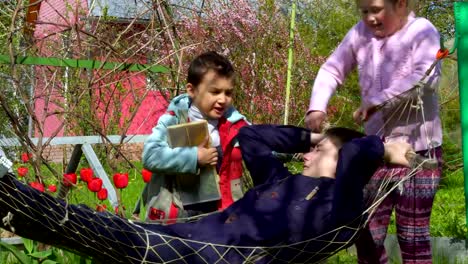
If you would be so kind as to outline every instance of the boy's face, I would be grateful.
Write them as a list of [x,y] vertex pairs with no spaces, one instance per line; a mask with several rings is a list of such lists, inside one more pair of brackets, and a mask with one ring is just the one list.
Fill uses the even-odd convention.
[[358,3],[359,10],[360,10],[362,19],[365,24],[372,32],[375,36],[380,38],[389,36],[399,30],[403,25],[402,18],[406,11],[406,0],[400,0],[395,4],[388,0],[359,0]]
[[187,85],[187,92],[192,99],[192,103],[207,117],[210,119],[219,119],[223,115],[227,108],[231,105],[234,86],[233,85],[233,79],[219,76],[214,70],[210,70],[204,75],[200,84],[196,87],[189,83]]
[[339,149],[328,136],[322,140],[309,152],[303,155],[304,162],[303,175],[317,177],[315,176],[335,177]]

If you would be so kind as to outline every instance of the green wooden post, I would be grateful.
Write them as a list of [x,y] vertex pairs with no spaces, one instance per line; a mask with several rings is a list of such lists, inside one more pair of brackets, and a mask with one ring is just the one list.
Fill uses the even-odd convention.
[[[456,34],[456,39],[458,63],[459,94],[460,106],[461,122],[462,140],[464,181],[465,205],[467,225],[468,225],[468,151],[468,79],[468,2],[456,2],[454,5],[455,18]],[[467,243],[468,241],[468,233],[467,235]]]
[[291,87],[292,67],[293,60],[294,42],[294,37],[296,10],[296,0],[293,0],[292,4],[291,13],[290,29],[288,53],[287,77],[286,88],[285,106],[284,121],[284,125],[288,125],[289,114],[290,92]]

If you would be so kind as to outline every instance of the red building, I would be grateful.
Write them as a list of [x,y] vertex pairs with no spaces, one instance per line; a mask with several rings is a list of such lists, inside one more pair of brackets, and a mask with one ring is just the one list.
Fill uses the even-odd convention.
[[[35,66],[33,70],[35,80],[32,85],[35,115],[40,125],[34,127],[34,135],[48,137],[55,136],[113,134],[123,135],[150,134],[159,117],[167,108],[167,99],[161,95],[161,90],[150,87],[148,72],[122,71],[90,70],[75,68],[64,68],[45,66]],[[106,49],[106,43],[112,43],[118,37],[122,38],[122,51],[137,42],[138,30],[147,30],[147,15],[141,15],[144,1],[80,0],[48,0],[38,1],[30,0],[31,5],[26,16],[27,24],[26,31],[38,57],[52,57],[103,61],[147,64],[151,59],[144,48],[126,58],[124,52],[120,57]],[[105,30],[109,29],[106,39],[99,39],[98,30]],[[82,93],[74,92],[77,87],[88,87],[89,91]],[[102,16],[112,17],[105,22],[102,21]],[[131,16],[142,16],[136,22]],[[76,114],[78,106],[81,110],[80,115]],[[88,113],[82,110],[89,106]],[[80,104],[74,101],[81,100]],[[90,32],[96,35],[86,34]],[[116,35],[111,34],[115,31]]]

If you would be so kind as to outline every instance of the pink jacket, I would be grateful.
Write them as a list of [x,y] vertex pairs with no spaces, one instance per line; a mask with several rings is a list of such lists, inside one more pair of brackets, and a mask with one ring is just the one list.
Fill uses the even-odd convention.
[[[384,38],[376,38],[367,28],[362,21],[356,24],[347,34],[341,43],[320,69],[314,83],[309,110],[319,110],[325,112],[329,100],[338,86],[342,84],[347,74],[357,66],[361,91],[361,104],[368,105],[378,105],[412,88],[422,77],[434,61],[440,46],[440,36],[435,27],[427,20],[423,18],[417,18],[411,13],[405,26],[391,36]],[[415,111],[415,107],[410,107],[405,111],[399,109],[384,109],[373,115],[365,125],[366,134],[373,134],[381,136],[388,140],[397,139],[403,139],[412,144],[414,149],[418,151],[427,149],[431,146],[438,146],[442,144],[442,137],[441,122],[439,117],[438,102],[436,90],[440,74],[439,64],[429,77],[428,85],[424,88],[423,103],[424,122],[422,112]]]

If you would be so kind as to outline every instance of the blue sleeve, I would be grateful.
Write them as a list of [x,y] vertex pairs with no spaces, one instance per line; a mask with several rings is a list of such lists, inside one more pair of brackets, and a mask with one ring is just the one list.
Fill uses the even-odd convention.
[[243,159],[246,165],[249,170],[255,185],[271,182],[287,177],[291,174],[281,161],[274,156],[273,152],[289,153],[308,152],[311,146],[310,137],[310,131],[306,129],[292,126],[258,125],[246,126],[241,128],[237,137],[239,141]]
[[363,189],[371,177],[382,163],[384,152],[384,146],[380,138],[376,136],[368,136],[363,138],[355,139],[348,143],[344,144],[340,150],[336,173],[336,179],[333,204],[332,215],[331,219],[335,220],[337,226],[346,225],[361,215],[364,210]]
[[153,172],[180,173],[188,173],[195,174],[197,170],[197,147],[184,147],[170,148],[167,142],[167,127],[173,125],[177,124],[177,117],[168,114],[164,114],[159,118],[158,123],[153,129],[152,134],[149,136],[144,145],[143,156],[143,167]]

